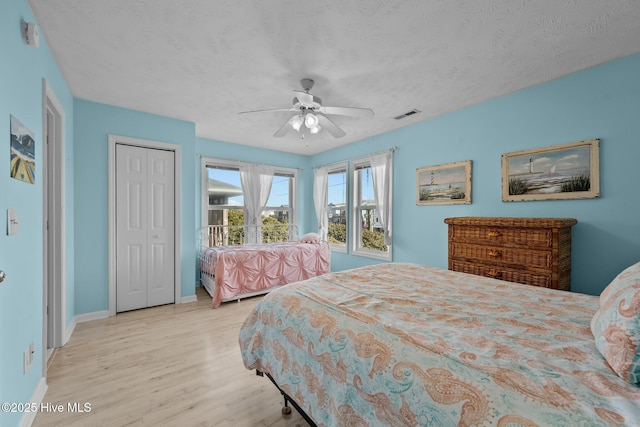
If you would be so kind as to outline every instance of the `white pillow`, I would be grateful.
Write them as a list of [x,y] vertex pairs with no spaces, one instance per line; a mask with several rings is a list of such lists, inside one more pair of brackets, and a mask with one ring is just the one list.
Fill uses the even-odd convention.
[[298,240],[302,243],[319,243],[320,239],[320,238],[319,234],[311,232],[312,233],[306,233]]

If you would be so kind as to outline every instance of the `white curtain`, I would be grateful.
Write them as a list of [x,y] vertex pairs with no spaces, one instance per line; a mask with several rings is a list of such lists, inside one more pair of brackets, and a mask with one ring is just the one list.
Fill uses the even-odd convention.
[[244,164],[240,166],[240,175],[246,213],[245,222],[245,243],[261,243],[261,215],[267,203],[270,194],[273,177],[273,168],[264,165],[248,164]]
[[390,214],[391,210],[391,192],[392,190],[391,185],[393,150],[370,157],[370,162],[372,173],[375,202],[379,221],[384,231],[384,241],[385,245],[392,245],[392,231]]
[[327,199],[328,183],[328,169],[325,167],[318,167],[314,169],[314,197],[315,211],[318,223],[318,232],[321,240],[327,240],[328,236],[328,203]]

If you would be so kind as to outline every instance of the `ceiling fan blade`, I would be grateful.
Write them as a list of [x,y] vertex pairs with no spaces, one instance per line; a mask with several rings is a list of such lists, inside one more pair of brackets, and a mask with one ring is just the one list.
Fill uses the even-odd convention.
[[296,94],[297,98],[301,105],[302,105],[309,108],[313,107],[314,103],[314,96],[308,93],[295,90],[294,91]]
[[288,120],[275,132],[273,136],[276,137],[283,137],[292,127],[290,123],[293,118],[293,117]]
[[316,114],[319,119],[319,122],[323,130],[327,130],[334,138],[340,138],[346,135],[346,133],[328,118],[320,114]]
[[280,109],[275,109],[257,110],[238,112],[237,115],[244,114],[272,112],[288,112],[292,111],[296,112],[299,110],[295,108],[282,108]]
[[367,108],[347,107],[340,107],[324,106],[319,108],[319,112],[326,114],[342,115],[346,116],[363,117],[369,118],[374,116],[373,110]]

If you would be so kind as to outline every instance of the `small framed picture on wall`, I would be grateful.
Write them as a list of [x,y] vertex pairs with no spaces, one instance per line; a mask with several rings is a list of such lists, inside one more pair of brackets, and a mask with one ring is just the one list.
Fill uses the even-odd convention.
[[429,166],[416,169],[416,205],[461,204],[471,204],[471,176],[472,160],[458,162],[433,166]]
[[35,184],[35,173],[36,169],[35,156],[35,141],[34,134],[19,121],[18,119],[11,115],[10,118],[10,177],[32,184]]

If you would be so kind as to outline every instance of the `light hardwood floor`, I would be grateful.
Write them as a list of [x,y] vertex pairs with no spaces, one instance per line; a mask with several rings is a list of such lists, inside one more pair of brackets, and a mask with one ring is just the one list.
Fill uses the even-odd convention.
[[[48,390],[42,402],[65,406],[63,413],[39,412],[33,426],[232,426],[236,427],[269,426],[308,426],[296,411],[286,418],[281,415],[283,401],[278,389],[265,377],[259,377],[243,367],[238,342],[238,331],[249,312],[261,297],[223,304],[219,309],[211,309],[211,299],[202,288],[197,288],[198,302],[163,306],[123,313],[110,318],[78,324],[68,344],[56,351],[47,373]],[[68,403],[90,404],[90,412],[71,413],[66,410]]]

